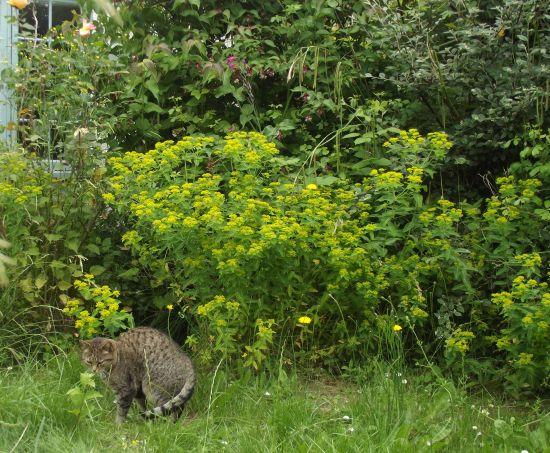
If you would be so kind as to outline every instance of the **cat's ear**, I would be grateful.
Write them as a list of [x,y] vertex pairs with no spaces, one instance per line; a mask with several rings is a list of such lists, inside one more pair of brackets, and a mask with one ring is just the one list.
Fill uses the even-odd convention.
[[88,340],[79,340],[79,344],[81,351],[88,350],[91,348],[90,341]]
[[116,344],[114,340],[108,339],[103,342],[102,348],[101,348],[103,352],[114,353],[114,352],[116,348]]

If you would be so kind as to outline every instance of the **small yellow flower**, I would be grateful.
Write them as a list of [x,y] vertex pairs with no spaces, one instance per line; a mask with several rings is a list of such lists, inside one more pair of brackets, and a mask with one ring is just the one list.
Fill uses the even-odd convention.
[[307,325],[311,323],[312,319],[310,317],[306,316],[303,316],[298,319],[299,323]]
[[166,307],[168,311],[172,311],[174,307],[172,306],[174,305],[170,304],[166,306]]
[[115,199],[114,195],[111,193],[104,193],[103,195],[102,193],[102,198],[108,203],[110,203],[114,201]]
[[402,330],[402,327],[400,325],[396,324],[393,327],[393,331],[396,332],[398,332]]

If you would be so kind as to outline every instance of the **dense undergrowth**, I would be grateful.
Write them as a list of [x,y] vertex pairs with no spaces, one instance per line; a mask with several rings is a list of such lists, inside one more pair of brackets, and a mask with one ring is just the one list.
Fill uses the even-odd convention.
[[[22,122],[3,126],[16,132],[19,144],[2,144],[0,171],[0,285],[7,271],[10,282],[0,289],[0,383],[0,440],[2,448],[73,444],[78,452],[94,445],[160,450],[177,440],[204,448],[253,449],[264,442],[267,449],[368,450],[417,447],[541,451],[549,425],[538,400],[548,391],[550,371],[549,212],[548,54],[550,13],[542,1],[377,1],[247,2],[207,1],[122,1],[100,17],[95,32],[79,33],[80,16],[49,32],[47,40],[21,40],[19,67],[2,71],[2,87],[11,90]],[[207,377],[190,407],[200,416],[185,425],[137,423],[118,432],[110,425],[110,402],[90,400],[93,411],[77,420],[67,410],[66,392],[78,383],[80,370],[72,352],[75,337],[112,336],[135,324],[154,325],[185,344]],[[321,367],[356,382],[335,384],[349,406],[303,384],[301,372]],[[468,397],[463,389],[496,392],[509,398],[530,397],[527,410]],[[390,363],[397,357],[408,365],[399,370],[369,371],[372,358]],[[211,378],[218,362],[226,371]],[[353,423],[342,422],[349,409]],[[431,370],[416,376],[410,369]]]

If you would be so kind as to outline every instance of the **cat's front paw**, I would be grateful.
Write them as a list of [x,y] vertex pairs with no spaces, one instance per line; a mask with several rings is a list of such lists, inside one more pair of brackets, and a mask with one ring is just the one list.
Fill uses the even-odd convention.
[[115,421],[117,425],[122,425],[124,423],[125,419],[125,417],[120,415],[117,415]]

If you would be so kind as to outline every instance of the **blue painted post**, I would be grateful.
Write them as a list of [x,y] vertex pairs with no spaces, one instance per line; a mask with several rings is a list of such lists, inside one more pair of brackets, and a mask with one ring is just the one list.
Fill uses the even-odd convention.
[[[6,1],[0,1],[0,76],[4,68],[17,65],[17,24],[13,19],[17,14],[17,10],[8,5]],[[0,79],[0,125],[3,129],[11,123],[15,123],[17,120],[14,104],[11,97],[11,93],[3,85]],[[0,132],[0,141],[4,141],[9,145],[15,141],[16,135],[13,130],[4,130],[4,132]]]

